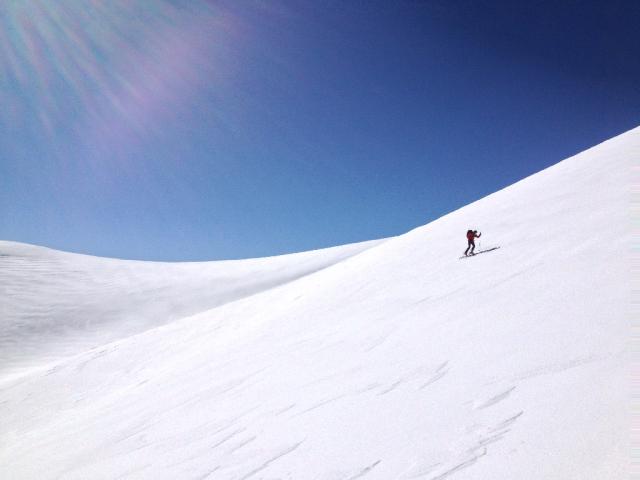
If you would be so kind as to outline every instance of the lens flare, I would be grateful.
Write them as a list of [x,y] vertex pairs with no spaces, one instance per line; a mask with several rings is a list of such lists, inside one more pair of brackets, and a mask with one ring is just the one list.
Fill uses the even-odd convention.
[[116,144],[122,146],[157,133],[164,122],[173,119],[192,102],[200,89],[225,80],[219,61],[226,53],[236,33],[233,17],[204,1],[132,0],[69,0],[61,1],[39,0],[11,0],[0,5],[0,100],[3,106],[0,116],[0,126],[8,142],[17,132],[26,133],[42,142],[60,143],[74,137],[93,150]]

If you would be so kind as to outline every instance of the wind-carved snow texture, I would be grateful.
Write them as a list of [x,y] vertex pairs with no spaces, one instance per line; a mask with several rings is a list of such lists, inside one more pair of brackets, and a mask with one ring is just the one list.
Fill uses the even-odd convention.
[[26,367],[38,365],[44,357],[52,361],[82,352],[90,348],[129,336],[290,282],[328,267],[377,244],[373,241],[330,249],[263,259],[235,261],[173,264],[115,260],[65,253],[39,247],[0,241],[0,284],[2,315],[0,319],[0,373],[17,372]]
[[[0,445],[0,470],[4,479],[192,479],[227,480],[289,479],[330,480],[627,479],[627,306],[629,302],[627,255],[632,236],[627,211],[630,168],[640,160],[640,129],[635,129],[407,234],[383,241],[269,259],[191,264],[162,264],[93,258],[8,242],[0,243]],[[483,243],[501,248],[458,262],[469,226],[480,227]]]

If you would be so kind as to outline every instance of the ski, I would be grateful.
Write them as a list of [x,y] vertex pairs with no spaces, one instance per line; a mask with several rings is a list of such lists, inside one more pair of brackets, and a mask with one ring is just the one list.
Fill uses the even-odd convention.
[[459,258],[459,259],[463,259],[473,257],[480,254],[489,252],[494,251],[500,248],[500,246],[496,246],[498,247],[493,247],[488,249],[480,250],[468,255],[464,255],[460,257]]

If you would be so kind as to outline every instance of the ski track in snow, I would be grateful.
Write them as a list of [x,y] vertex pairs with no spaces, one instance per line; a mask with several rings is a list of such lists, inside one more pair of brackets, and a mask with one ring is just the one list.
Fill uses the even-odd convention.
[[[0,241],[0,470],[4,479],[84,479],[88,478],[249,480],[268,479],[310,480],[385,479],[461,480],[494,479],[550,480],[627,479],[627,414],[628,247],[632,237],[627,214],[628,170],[640,160],[640,127],[571,158],[425,226],[392,239],[280,257],[242,261],[170,264],[102,259]],[[458,261],[469,225],[480,225],[485,241],[501,247],[488,249],[472,261]]]

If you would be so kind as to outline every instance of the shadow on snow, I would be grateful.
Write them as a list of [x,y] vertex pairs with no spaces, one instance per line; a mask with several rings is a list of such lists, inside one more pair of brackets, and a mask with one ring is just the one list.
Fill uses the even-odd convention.
[[463,255],[460,259],[468,258],[484,253],[490,252],[496,250],[500,248],[500,246],[496,246],[488,249],[477,251],[472,254],[470,254],[467,256]]

